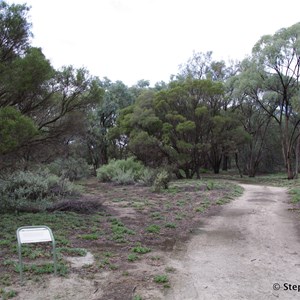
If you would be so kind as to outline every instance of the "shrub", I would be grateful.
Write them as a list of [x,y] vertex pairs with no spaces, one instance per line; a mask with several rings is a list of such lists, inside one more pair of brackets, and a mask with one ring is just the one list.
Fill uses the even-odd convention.
[[133,157],[131,157],[125,160],[112,160],[106,165],[100,167],[97,171],[97,177],[100,181],[105,182],[114,182],[118,184],[130,184],[139,183],[148,186],[154,186],[154,190],[157,191],[168,188],[168,184],[170,180],[169,173],[165,170],[153,169],[145,167],[141,162],[135,161]]
[[70,195],[79,195],[79,190],[68,179],[56,176],[57,175],[50,174],[48,170],[40,170],[35,172],[27,171],[19,171],[12,174],[5,180],[0,180],[0,209],[2,212],[11,211],[22,211],[26,210],[33,211],[45,210],[50,203],[60,198]]
[[97,176],[98,179],[103,182],[108,182],[112,181],[113,175],[114,177],[115,169],[115,160],[111,160],[109,164],[101,166],[101,167],[96,170]]
[[141,245],[137,245],[137,246],[131,249],[131,250],[133,253],[144,254],[151,252],[151,249],[146,247],[142,247]]
[[87,163],[84,159],[80,158],[68,157],[70,158],[64,159],[60,158],[54,161],[48,165],[48,170],[49,168],[50,172],[58,176],[63,176],[67,178],[72,181],[87,177],[90,173],[89,167]]
[[137,182],[140,178],[145,168],[140,161],[135,161],[133,157],[131,157],[125,160],[111,160],[108,164],[101,167],[97,170],[97,177],[102,181],[107,182],[111,181],[120,184],[131,184]]
[[162,275],[156,275],[154,278],[154,282],[159,283],[165,283],[169,282],[168,276],[164,274]]
[[170,177],[169,173],[165,170],[163,170],[157,174],[153,185],[154,189],[156,192],[160,192],[162,188],[163,189],[167,189],[170,181]]
[[134,184],[136,180],[135,179],[136,177],[133,170],[126,170],[126,171],[121,169],[117,169],[116,172],[112,178],[112,181],[118,184],[122,184],[127,185]]
[[160,226],[156,224],[151,224],[153,225],[150,225],[144,230],[151,233],[159,233],[161,228]]
[[146,186],[152,186],[154,182],[156,175],[156,174],[155,170],[149,168],[145,168],[141,173],[140,178],[140,183]]

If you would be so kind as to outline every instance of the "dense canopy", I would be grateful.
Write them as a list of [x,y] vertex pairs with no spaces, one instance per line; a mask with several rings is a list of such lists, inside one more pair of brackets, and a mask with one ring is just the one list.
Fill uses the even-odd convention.
[[78,69],[68,65],[56,71],[40,49],[31,46],[31,26],[28,15],[31,10],[24,4],[9,4],[2,0],[0,11],[0,172],[31,168],[38,165],[47,165],[58,159],[73,157],[75,162],[84,160],[95,171],[113,159],[125,159],[133,156],[147,166],[154,168],[164,167],[178,178],[200,177],[202,172],[211,170],[215,173],[235,167],[241,175],[255,176],[257,172],[275,171],[285,167],[289,180],[297,176],[299,164],[299,127],[300,23],[278,30],[274,35],[262,36],[254,46],[252,55],[241,62],[229,63],[214,60],[212,52],[196,53],[179,67],[178,75],[170,77],[170,82],[158,82],[152,88],[147,80],[141,79],[133,86],[128,87],[121,81],[113,82],[105,77],[101,79],[93,76],[84,68]]

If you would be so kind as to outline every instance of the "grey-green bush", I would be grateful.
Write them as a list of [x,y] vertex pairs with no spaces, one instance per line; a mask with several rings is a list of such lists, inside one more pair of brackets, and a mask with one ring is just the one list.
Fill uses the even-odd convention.
[[67,179],[50,173],[48,170],[40,170],[35,172],[27,171],[18,171],[12,174],[5,180],[0,180],[0,211],[3,212],[31,210],[36,211],[43,210],[54,201],[67,196],[71,196],[79,195],[79,189]]
[[149,168],[145,168],[141,173],[139,181],[142,185],[148,186],[152,186],[156,177],[157,173],[157,171],[153,169]]
[[133,157],[131,157],[125,160],[112,160],[106,165],[100,167],[97,171],[97,177],[100,181],[107,182],[114,182],[120,184],[131,184],[136,182],[140,179],[143,172],[145,168],[141,162],[135,161]]
[[68,157],[70,158],[64,159],[60,158],[54,161],[47,166],[51,173],[52,173],[58,176],[63,176],[67,178],[72,181],[88,177],[90,174],[90,169],[87,163],[84,159],[80,158]]
[[158,173],[157,174],[153,184],[154,191],[159,192],[163,189],[168,189],[168,185],[170,181],[170,177],[169,173],[165,170],[163,170]]

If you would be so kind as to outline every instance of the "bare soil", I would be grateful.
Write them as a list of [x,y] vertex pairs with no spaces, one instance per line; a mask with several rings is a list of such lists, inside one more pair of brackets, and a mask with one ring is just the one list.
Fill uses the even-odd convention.
[[[81,219],[83,223],[93,219],[92,227],[97,227],[102,233],[98,238],[89,240],[80,238],[78,236],[92,233],[95,228],[84,230],[79,227],[67,228],[69,244],[76,248],[85,248],[89,254],[85,257],[63,257],[69,268],[69,273],[66,278],[44,274],[37,276],[25,273],[24,286],[20,285],[18,275],[10,266],[5,266],[4,261],[9,258],[4,256],[8,253],[5,248],[0,259],[0,273],[7,273],[12,279],[13,285],[4,287],[6,291],[13,290],[18,293],[14,299],[22,300],[79,299],[131,300],[139,294],[143,299],[163,299],[165,294],[172,282],[166,284],[154,283],[155,275],[168,274],[169,255],[178,241],[182,243],[187,243],[192,231],[198,227],[202,219],[221,210],[221,203],[229,201],[228,197],[232,197],[233,186],[223,182],[213,184],[203,181],[172,182],[169,190],[158,193],[153,193],[150,188],[138,186],[118,186],[100,183],[94,178],[85,183],[86,194],[72,204],[72,200],[56,206],[58,210],[70,210],[77,214],[83,208]],[[112,220],[117,220],[123,223],[127,229],[132,230],[135,234],[123,234],[124,240],[115,239],[112,229]],[[132,248],[138,245],[149,248],[151,252],[144,254],[137,254],[138,259],[133,262],[129,261],[128,257],[132,252]],[[157,225],[161,228],[158,233],[146,231],[150,225]],[[13,260],[18,261],[16,255]]]
[[[84,258],[66,258],[69,262],[70,274],[65,278],[45,275],[37,282],[30,280],[26,281],[24,286],[20,286],[17,281],[9,288],[19,292],[15,299],[24,300],[80,299],[131,300],[138,294],[143,300],[176,299],[180,300],[187,299],[295,299],[300,296],[299,291],[285,290],[285,283],[296,285],[300,284],[299,239],[300,224],[298,211],[292,208],[285,189],[264,186],[242,185],[245,190],[243,196],[224,206],[217,205],[218,201],[228,195],[229,191],[226,187],[209,189],[205,185],[186,184],[175,186],[167,193],[152,193],[150,189],[136,186],[130,187],[121,187],[90,181],[87,185],[88,194],[80,200],[98,200],[105,214],[99,225],[105,234],[95,241],[77,240],[75,231],[71,238],[73,246],[87,249],[90,253]],[[134,231],[135,235],[127,235],[125,244],[111,240],[110,221],[112,217],[117,218]],[[127,260],[132,248],[138,241],[143,246],[151,248],[152,252],[140,256],[134,263]],[[154,283],[154,275],[167,274],[169,279],[167,284]],[[146,232],[146,228],[152,224],[157,224],[162,228],[158,234]],[[103,263],[104,253],[111,253],[107,264]],[[209,202],[211,207],[203,211],[196,210]],[[280,290],[272,290],[275,283],[280,285]],[[172,229],[164,224],[176,224]],[[91,218],[88,213],[85,218]]]
[[298,290],[300,283],[300,263],[299,258],[300,250],[299,232],[300,224],[299,213],[290,206],[285,188],[248,185],[243,185],[245,191],[243,196],[229,204],[215,217],[206,219],[203,225],[199,228],[198,232],[187,245],[178,246],[176,254],[171,254],[172,265],[176,267],[178,271],[172,278],[173,282],[172,289],[164,299],[180,300],[189,299],[298,299],[300,295]]

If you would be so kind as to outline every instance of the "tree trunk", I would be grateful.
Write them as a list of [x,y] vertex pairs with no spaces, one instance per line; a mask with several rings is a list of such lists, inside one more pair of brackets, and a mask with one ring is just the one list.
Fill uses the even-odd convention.
[[295,173],[294,178],[297,179],[298,179],[299,167],[299,158],[300,142],[300,135],[298,135],[296,142],[296,149],[295,153],[296,151],[295,156],[296,156],[295,165],[295,171],[294,175]]
[[235,158],[236,166],[239,172],[240,177],[242,178],[243,176],[243,174],[240,168],[238,160],[238,154],[236,151],[235,156]]
[[228,171],[228,162],[229,158],[228,155],[224,154],[223,155],[223,163],[222,170],[224,171]]
[[214,174],[219,174],[220,169],[220,165],[217,164],[213,166]]

